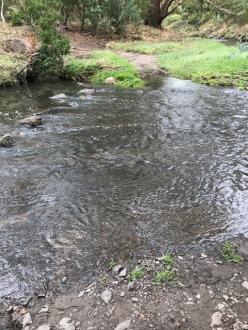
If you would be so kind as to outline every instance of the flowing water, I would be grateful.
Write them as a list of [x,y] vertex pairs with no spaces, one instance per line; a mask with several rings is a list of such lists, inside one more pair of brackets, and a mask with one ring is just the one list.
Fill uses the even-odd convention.
[[[57,83],[37,85],[0,91],[0,134],[13,133],[16,141],[14,148],[0,150],[0,297],[20,297],[35,290],[45,279],[52,279],[67,274],[71,281],[83,282],[96,277],[98,261],[105,262],[111,258],[124,261],[130,257],[137,258],[150,254],[157,255],[168,249],[206,243],[210,240],[225,239],[239,233],[248,233],[248,93],[230,89],[208,87],[172,78],[167,78],[155,86],[143,90],[97,89],[95,94],[82,101],[76,93],[81,87],[71,83]],[[36,130],[18,125],[18,119],[42,111],[44,125]],[[64,93],[69,97],[63,102],[53,101],[48,97],[57,93]]]

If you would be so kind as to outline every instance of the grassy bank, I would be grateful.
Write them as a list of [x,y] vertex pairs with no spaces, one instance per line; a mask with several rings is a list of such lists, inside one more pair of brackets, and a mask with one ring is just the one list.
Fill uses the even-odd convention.
[[145,54],[153,54],[157,56],[158,63],[162,69],[168,70],[173,76],[184,79],[190,79],[197,82],[215,86],[232,86],[244,89],[248,89],[248,52],[242,52],[236,47],[230,47],[214,40],[200,39],[186,39],[185,41],[179,42],[169,42],[151,43],[139,41],[130,43],[110,43],[109,47],[115,51],[120,50]]
[[101,51],[96,51],[91,54],[90,58],[84,59],[78,59],[71,57],[66,57],[65,62],[64,77],[71,80],[88,81],[95,84],[103,84],[106,78],[113,77],[116,82],[116,86],[124,87],[128,87],[135,88],[141,87],[145,84],[139,77],[138,73],[135,68],[124,59],[113,52],[108,50]]
[[12,54],[0,54],[0,86],[10,86],[16,84],[18,79],[17,78],[18,74],[25,65],[26,62],[24,58],[20,56],[16,56]]

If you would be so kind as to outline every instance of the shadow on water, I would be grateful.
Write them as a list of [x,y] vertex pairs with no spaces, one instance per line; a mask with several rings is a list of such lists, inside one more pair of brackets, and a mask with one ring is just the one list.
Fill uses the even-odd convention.
[[[141,90],[97,89],[94,95],[83,100],[78,97],[79,86],[69,83],[53,83],[0,91],[0,134],[13,133],[16,141],[14,149],[0,149],[0,196],[0,297],[8,296],[19,297],[36,289],[45,278],[59,278],[65,271],[72,281],[83,282],[97,275],[97,262],[112,259],[125,261],[129,257],[138,258],[147,254],[156,255],[170,248],[181,248],[215,239],[223,239],[239,233],[247,233],[248,207],[247,199],[248,175],[248,105],[248,93],[230,89],[212,88],[172,78],[165,78],[162,85],[156,80],[151,85],[158,87]],[[18,126],[18,119],[37,112],[43,112],[44,126],[38,130]],[[68,96],[66,100],[59,102],[50,100],[48,96],[63,92]]]

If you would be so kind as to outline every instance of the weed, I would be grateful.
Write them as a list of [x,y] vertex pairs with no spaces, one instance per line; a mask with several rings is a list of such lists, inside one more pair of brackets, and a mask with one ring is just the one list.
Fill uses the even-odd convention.
[[136,266],[133,271],[130,272],[128,276],[128,279],[130,282],[134,280],[142,278],[144,275],[144,267]]
[[107,262],[107,267],[108,271],[111,271],[115,266],[116,264],[112,259]]
[[172,267],[173,261],[173,256],[169,254],[165,254],[167,255],[163,255],[160,259],[163,263],[164,265],[168,267]]
[[223,246],[222,255],[222,256],[225,261],[231,261],[229,262],[239,263],[240,261],[240,256],[236,253],[235,248],[235,246],[229,242],[225,242]]
[[174,280],[175,276],[176,278],[176,273],[174,271],[170,270],[161,270],[163,271],[159,271],[155,273],[154,277],[154,281],[156,284],[160,284],[166,282]]

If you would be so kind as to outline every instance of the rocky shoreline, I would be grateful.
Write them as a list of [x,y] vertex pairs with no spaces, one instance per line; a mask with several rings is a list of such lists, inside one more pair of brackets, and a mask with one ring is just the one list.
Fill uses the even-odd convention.
[[[82,287],[78,287],[76,283],[71,283],[67,274],[63,274],[59,283],[48,283],[44,286],[44,290],[22,300],[5,300],[1,301],[0,324],[0,330],[16,329],[37,330],[59,329],[64,330],[94,330],[157,329],[226,330],[244,330],[248,328],[248,239],[241,235],[232,241],[236,246],[239,259],[234,262],[224,260],[221,243],[213,242],[206,246],[194,247],[185,251],[176,251],[170,260],[166,257],[145,258],[135,262],[131,260],[119,266],[118,261],[99,266],[101,274],[97,280]],[[162,281],[156,281],[156,274],[159,274],[165,270],[172,271],[174,275],[171,279],[167,277]]]

